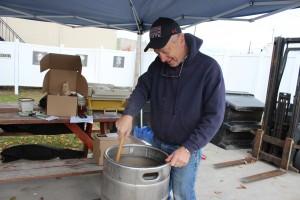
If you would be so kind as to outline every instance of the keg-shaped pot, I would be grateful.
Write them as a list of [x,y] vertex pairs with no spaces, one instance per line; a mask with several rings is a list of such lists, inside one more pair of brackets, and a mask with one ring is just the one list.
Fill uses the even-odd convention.
[[115,162],[118,149],[118,146],[114,146],[107,149],[104,154],[103,170],[102,189],[101,200],[158,200],[167,199],[169,190],[170,168],[171,170],[170,164],[165,162],[165,160],[169,155],[165,152],[152,146],[132,144],[128,144],[123,146],[121,157],[119,163]]

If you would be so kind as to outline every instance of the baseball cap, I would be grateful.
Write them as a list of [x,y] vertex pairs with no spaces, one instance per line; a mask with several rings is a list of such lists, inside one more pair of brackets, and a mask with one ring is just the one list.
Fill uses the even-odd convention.
[[150,29],[149,35],[150,41],[144,50],[145,53],[149,48],[159,49],[162,48],[166,45],[169,40],[171,36],[182,32],[180,27],[177,22],[173,20],[174,19],[160,17],[153,23]]

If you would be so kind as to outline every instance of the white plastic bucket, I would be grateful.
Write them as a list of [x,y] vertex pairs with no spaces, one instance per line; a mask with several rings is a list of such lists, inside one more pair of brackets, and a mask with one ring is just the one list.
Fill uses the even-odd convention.
[[19,98],[18,100],[19,106],[19,110],[22,112],[31,112],[33,111],[34,103],[34,99],[30,98]]

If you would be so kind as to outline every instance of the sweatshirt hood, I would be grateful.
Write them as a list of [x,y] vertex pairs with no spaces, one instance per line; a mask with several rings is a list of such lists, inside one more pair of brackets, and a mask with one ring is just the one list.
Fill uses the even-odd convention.
[[184,36],[185,36],[185,40],[189,50],[189,55],[187,61],[187,62],[193,59],[199,51],[199,50],[201,47],[203,43],[203,40],[199,38],[198,38],[193,35],[189,33],[185,33]]

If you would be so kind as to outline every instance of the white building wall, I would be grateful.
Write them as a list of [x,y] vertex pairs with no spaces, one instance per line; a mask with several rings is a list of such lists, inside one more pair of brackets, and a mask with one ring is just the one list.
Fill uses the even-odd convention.
[[3,17],[2,19],[27,43],[31,44],[44,45],[58,47],[62,45],[66,47],[77,48],[86,48],[84,47],[95,48],[116,49],[117,41],[117,30],[98,28],[93,27],[77,28],[73,28],[66,26],[54,23],[29,20],[21,19],[17,18]]

